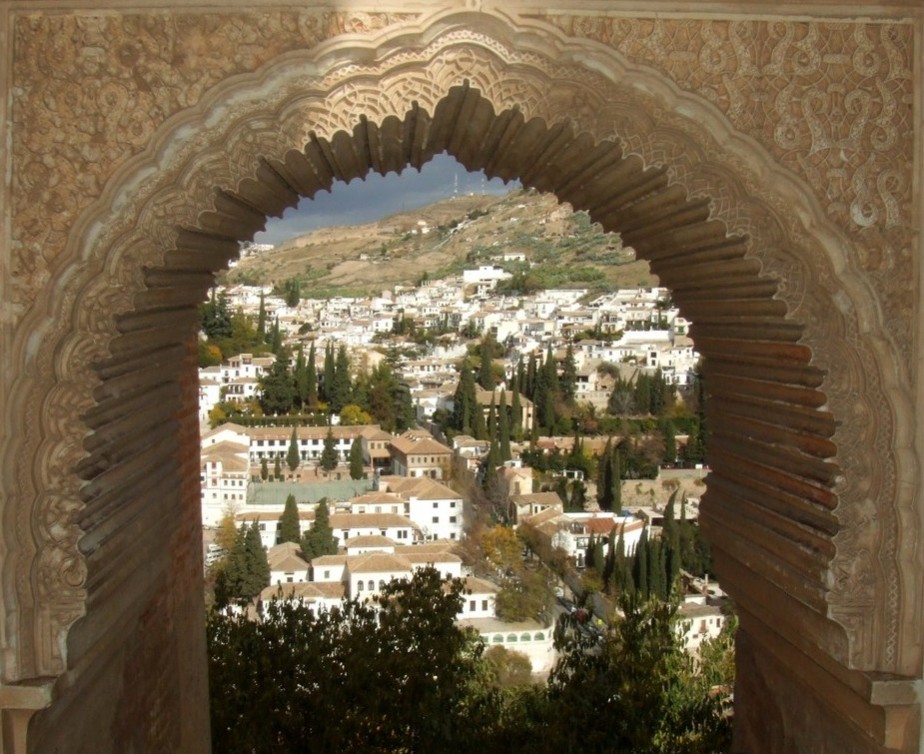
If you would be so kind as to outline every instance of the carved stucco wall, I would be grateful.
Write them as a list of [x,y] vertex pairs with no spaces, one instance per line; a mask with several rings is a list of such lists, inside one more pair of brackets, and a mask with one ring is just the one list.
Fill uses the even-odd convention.
[[910,545],[917,538],[912,370],[918,295],[914,198],[915,43],[920,17],[881,20],[685,17],[681,15],[536,13],[518,18],[485,12],[464,15],[265,10],[204,13],[51,14],[16,12],[3,17],[12,53],[10,238],[3,248],[4,375],[3,508],[4,682],[59,674],[66,665],[65,631],[84,612],[85,577],[73,515],[82,508],[82,481],[72,472],[86,456],[82,416],[94,406],[95,364],[107,355],[118,312],[129,312],[144,286],[142,267],[157,266],[176,243],[176,225],[196,226],[201,211],[215,208],[214,186],[234,189],[257,174],[260,154],[280,158],[312,137],[352,131],[361,115],[380,123],[391,114],[400,118],[416,104],[432,113],[449,88],[467,79],[499,110],[515,104],[529,118],[568,124],[598,141],[613,140],[651,165],[660,165],[694,197],[710,197],[713,217],[752,239],[753,254],[775,279],[789,319],[808,324],[803,340],[827,375],[828,408],[838,420],[831,499],[838,525],[823,582],[810,587],[847,637],[818,639],[839,662],[858,668],[914,674],[919,668],[917,554]]

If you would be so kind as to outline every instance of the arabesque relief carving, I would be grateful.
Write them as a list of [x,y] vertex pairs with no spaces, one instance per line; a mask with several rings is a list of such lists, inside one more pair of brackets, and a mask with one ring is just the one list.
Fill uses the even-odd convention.
[[[279,159],[311,138],[352,130],[362,115],[375,123],[418,107],[432,113],[450,88],[467,81],[500,110],[516,105],[523,114],[621,144],[650,165],[664,165],[690,195],[711,197],[714,216],[752,239],[752,253],[777,281],[790,318],[808,324],[805,339],[819,364],[844,366],[825,386],[832,412],[842,423],[837,433],[841,535],[827,585],[832,613],[850,636],[850,664],[889,671],[899,667],[900,617],[907,595],[884,587],[900,583],[895,551],[902,507],[894,446],[895,424],[914,413],[883,382],[877,364],[899,360],[873,351],[861,330],[883,331],[882,322],[860,322],[859,308],[881,306],[906,329],[893,332],[897,343],[910,343],[909,241],[903,220],[909,211],[910,84],[903,25],[774,23],[722,24],[701,19],[652,23],[619,19],[557,19],[569,34],[593,36],[615,48],[604,54],[592,44],[597,71],[568,61],[576,41],[531,25],[508,29],[517,49],[495,34],[456,29],[411,46],[406,30],[433,31],[405,16],[279,13],[249,15],[21,16],[15,25],[17,96],[13,138],[14,286],[22,323],[41,319],[29,308],[44,288],[66,279],[67,295],[53,303],[46,338],[57,345],[36,356],[34,382],[19,381],[13,395],[62,409],[34,417],[36,430],[18,441],[20,499],[38,501],[34,512],[21,505],[19,541],[37,538],[34,563],[25,550],[17,562],[22,595],[34,576],[44,584],[36,599],[56,605],[54,615],[36,604],[34,635],[45,637],[21,670],[50,675],[64,670],[63,637],[83,607],[83,579],[76,527],[63,524],[79,506],[80,485],[71,472],[84,456],[79,415],[90,408],[98,379],[90,365],[106,357],[117,315],[131,310],[134,295],[143,289],[142,267],[156,267],[175,241],[177,225],[195,226],[199,213],[214,208],[214,187],[233,189],[256,174],[261,156]],[[378,33],[379,53],[320,73],[309,47],[352,28]],[[798,64],[807,84],[754,92],[750,66],[773,71]],[[871,158],[885,189],[868,198],[856,181]],[[680,60],[695,49],[699,67],[686,64],[702,79],[679,81]],[[734,64],[747,33],[760,54]],[[807,186],[815,191],[816,205],[791,209]],[[846,83],[862,85],[863,97],[838,97]],[[400,50],[387,45],[395,28],[406,33]],[[862,258],[838,259],[842,248],[861,250]],[[878,263],[870,250],[879,242],[888,244]],[[819,41],[820,59],[808,54],[808,40]],[[742,98],[755,96],[760,108],[741,108]],[[187,124],[193,124],[181,144],[173,138]],[[558,46],[560,61],[540,51]],[[867,281],[877,285],[876,306]],[[631,36],[623,25],[641,24]],[[684,96],[683,116],[674,111]]]

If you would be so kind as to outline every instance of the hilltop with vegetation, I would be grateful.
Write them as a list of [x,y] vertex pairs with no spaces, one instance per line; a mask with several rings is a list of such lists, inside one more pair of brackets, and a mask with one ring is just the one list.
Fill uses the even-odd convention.
[[[327,227],[292,239],[274,249],[245,257],[227,275],[227,282],[281,287],[288,281],[298,281],[302,296],[319,298],[341,295],[374,295],[391,288],[460,273],[465,268],[493,262],[518,275],[518,284],[536,288],[588,288],[594,291],[658,284],[645,261],[636,261],[633,250],[624,248],[617,235],[605,233],[583,212],[573,212],[567,204],[559,204],[553,195],[520,189],[503,196],[467,195],[437,201],[427,206],[394,214],[372,223],[346,227]],[[501,261],[503,255],[521,252],[528,262]]]

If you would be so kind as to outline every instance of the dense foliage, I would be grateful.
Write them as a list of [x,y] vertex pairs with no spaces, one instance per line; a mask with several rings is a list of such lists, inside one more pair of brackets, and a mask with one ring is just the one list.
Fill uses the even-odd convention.
[[227,753],[296,752],[425,752],[458,751],[455,742],[464,740],[472,709],[467,698],[469,685],[474,679],[480,648],[470,634],[455,627],[455,616],[461,604],[462,582],[453,582],[445,591],[439,573],[431,568],[420,571],[412,581],[395,581],[385,586],[376,605],[347,602],[342,608],[315,616],[306,608],[281,602],[268,604],[262,621],[213,613],[208,622],[210,697],[212,701],[213,749]]
[[558,754],[565,752],[632,754],[712,754],[729,750],[730,730],[727,702],[732,680],[728,637],[705,647],[699,664],[682,652],[676,629],[676,605],[625,599],[622,616],[602,637],[585,629],[578,614],[562,618],[555,632],[560,657],[547,686],[530,684],[521,658],[494,651],[483,656],[480,640],[454,622],[464,593],[458,580],[445,588],[438,573],[429,567],[410,580],[389,583],[375,605],[349,602],[341,608],[315,616],[307,608],[284,603],[269,603],[261,622],[214,613],[208,620],[210,698],[214,748],[229,754],[360,752],[418,752]]

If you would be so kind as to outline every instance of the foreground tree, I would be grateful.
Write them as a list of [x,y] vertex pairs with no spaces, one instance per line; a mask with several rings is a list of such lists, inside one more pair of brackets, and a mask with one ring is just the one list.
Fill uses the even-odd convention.
[[417,572],[413,579],[386,584],[376,607],[349,601],[341,609],[314,615],[307,607],[271,602],[261,623],[214,613],[208,621],[209,669],[213,746],[217,752],[412,752],[467,751],[468,729],[480,712],[466,701],[477,671],[480,646],[470,633],[457,627],[454,617],[461,606],[463,585],[458,579],[445,588],[439,573],[430,567]]
[[575,616],[564,616],[556,630],[557,645],[563,656],[549,678],[549,699],[552,709],[559,710],[546,733],[563,751],[610,752],[617,754],[708,754],[728,751],[731,743],[727,696],[713,692],[721,676],[724,657],[717,651],[716,666],[697,667],[692,657],[684,652],[677,631],[676,603],[623,599],[620,604],[624,615],[599,643],[590,632],[582,632]]

